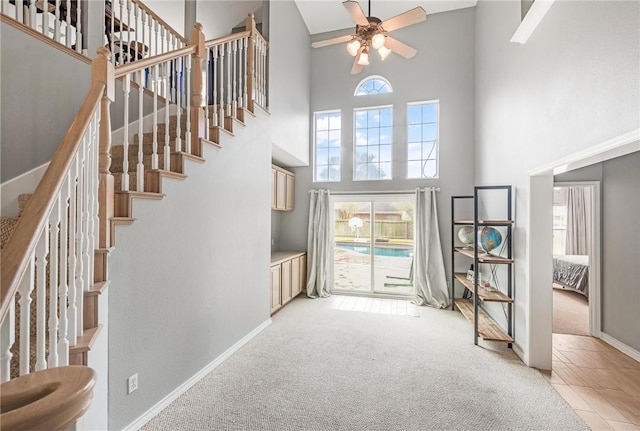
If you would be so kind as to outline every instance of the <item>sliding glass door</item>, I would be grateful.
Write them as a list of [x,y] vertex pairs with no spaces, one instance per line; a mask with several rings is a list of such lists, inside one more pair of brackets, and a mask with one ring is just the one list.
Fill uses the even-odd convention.
[[414,220],[414,195],[377,195],[373,196],[333,195],[332,200],[334,235],[334,265],[333,272],[334,278],[333,291],[369,294],[404,295],[412,295],[414,291],[413,282]]

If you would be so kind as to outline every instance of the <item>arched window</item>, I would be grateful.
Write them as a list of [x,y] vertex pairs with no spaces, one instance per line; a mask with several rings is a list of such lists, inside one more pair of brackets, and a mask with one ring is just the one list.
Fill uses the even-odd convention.
[[374,94],[382,94],[394,92],[390,84],[384,77],[380,76],[372,75],[362,80],[357,87],[354,95],[358,96]]

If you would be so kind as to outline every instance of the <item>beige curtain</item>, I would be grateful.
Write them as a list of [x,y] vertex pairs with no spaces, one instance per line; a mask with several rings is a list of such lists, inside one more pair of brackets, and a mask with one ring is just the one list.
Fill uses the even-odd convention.
[[329,199],[330,194],[328,190],[312,190],[310,193],[310,201],[307,254],[308,262],[308,280],[306,289],[308,297],[313,298],[326,297],[330,296],[330,290],[331,252],[331,239]]
[[416,224],[415,247],[414,280],[416,291],[416,297],[413,302],[418,305],[427,305],[439,308],[445,308],[449,303],[445,269],[441,243],[439,234],[436,201],[436,190],[432,188],[416,190]]
[[567,217],[566,240],[565,254],[570,255],[587,255],[589,252],[589,235],[588,231],[589,203],[590,196],[588,195],[589,191],[586,187],[569,187],[567,190]]

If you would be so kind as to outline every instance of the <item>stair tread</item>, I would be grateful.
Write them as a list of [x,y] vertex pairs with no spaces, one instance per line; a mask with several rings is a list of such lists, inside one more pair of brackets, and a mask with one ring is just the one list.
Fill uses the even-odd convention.
[[90,350],[96,340],[98,335],[102,329],[102,325],[98,325],[97,327],[86,329],[84,330],[83,335],[78,337],[75,345],[70,347],[69,350],[70,354],[85,352]]

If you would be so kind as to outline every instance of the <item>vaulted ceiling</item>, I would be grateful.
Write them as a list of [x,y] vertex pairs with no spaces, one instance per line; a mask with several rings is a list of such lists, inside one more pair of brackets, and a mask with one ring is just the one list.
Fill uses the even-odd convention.
[[[352,19],[342,4],[342,0],[294,0],[310,33],[314,34],[355,27]],[[427,15],[447,11],[475,6],[478,0],[416,0],[412,1],[398,0],[358,0],[366,15],[374,16],[384,20],[421,5],[426,10]],[[371,7],[371,13],[369,13],[369,3]]]

